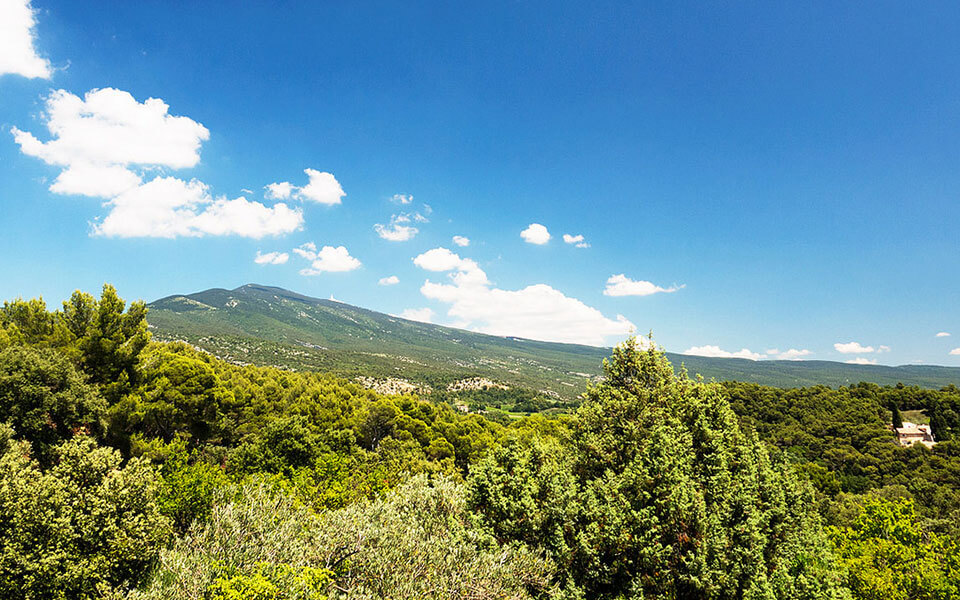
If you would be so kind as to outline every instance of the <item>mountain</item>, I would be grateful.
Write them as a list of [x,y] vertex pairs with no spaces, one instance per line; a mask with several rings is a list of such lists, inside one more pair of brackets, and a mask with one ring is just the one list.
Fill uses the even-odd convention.
[[[313,298],[275,287],[250,284],[231,290],[215,288],[192,294],[168,296],[149,304],[148,322],[156,340],[183,340],[229,361],[304,370],[330,371],[345,377],[399,378],[418,386],[444,387],[462,379],[481,377],[571,400],[584,389],[587,379],[600,375],[602,359],[610,354],[610,349],[496,336],[412,321],[334,301]],[[884,385],[903,384],[937,388],[950,384],[960,385],[960,368],[922,365],[896,366],[856,365],[827,361],[762,361],[667,354],[676,367],[683,363],[691,374],[700,374],[709,379],[745,381],[783,387],[823,384],[835,387],[865,381]]]

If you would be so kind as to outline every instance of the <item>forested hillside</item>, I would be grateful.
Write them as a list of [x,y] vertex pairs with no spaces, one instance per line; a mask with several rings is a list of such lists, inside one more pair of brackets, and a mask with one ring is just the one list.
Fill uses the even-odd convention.
[[[346,377],[400,378],[427,389],[442,390],[457,380],[482,376],[552,398],[570,402],[586,390],[586,381],[602,374],[601,363],[611,349],[500,337],[403,319],[335,301],[312,298],[280,288],[251,284],[231,290],[212,289],[192,294],[170,296],[151,303],[151,330],[157,340],[184,340],[230,362],[329,372]],[[783,387],[818,385],[842,386],[867,381],[881,385],[905,384],[934,388],[960,384],[960,368],[916,365],[897,366],[857,365],[826,361],[760,361],[667,354],[674,365],[684,364],[691,373],[722,381],[741,381]]]
[[[147,306],[123,301],[106,285],[100,299],[78,292],[53,313],[39,300],[5,302],[0,313],[0,597],[15,599],[113,599],[530,598],[945,599],[960,596],[960,390],[868,385],[782,389],[751,384],[705,382],[676,373],[663,352],[629,341],[614,349],[574,410],[510,419],[486,418],[496,413],[463,412],[426,394],[382,395],[334,374],[230,363],[183,343],[151,341]],[[887,427],[895,412],[929,420],[939,441],[934,447],[899,448]]]

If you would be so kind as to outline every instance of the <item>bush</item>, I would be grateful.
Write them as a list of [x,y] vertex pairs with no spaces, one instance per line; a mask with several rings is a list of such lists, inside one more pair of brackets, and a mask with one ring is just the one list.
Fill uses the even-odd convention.
[[316,514],[308,507],[265,482],[251,481],[219,493],[207,523],[195,522],[189,533],[161,556],[160,565],[146,591],[132,594],[132,598],[204,600],[214,593],[226,598],[275,598],[302,597],[269,595],[294,589],[279,581],[301,581],[302,594],[327,594],[331,598],[363,598],[426,599],[468,598],[478,600],[501,598],[522,599],[534,592],[547,592],[552,571],[550,563],[534,552],[510,546],[502,547],[473,527],[465,508],[462,487],[444,478],[432,485],[422,475],[395,489],[383,499]]
[[55,465],[45,472],[30,456],[30,443],[7,441],[0,457],[0,597],[9,600],[76,599],[97,598],[111,589],[136,585],[153,564],[161,548],[170,538],[170,523],[160,512],[155,501],[157,484],[153,468],[145,461],[135,458],[122,468],[119,452],[99,447],[87,436],[78,436],[56,448],[54,453]]

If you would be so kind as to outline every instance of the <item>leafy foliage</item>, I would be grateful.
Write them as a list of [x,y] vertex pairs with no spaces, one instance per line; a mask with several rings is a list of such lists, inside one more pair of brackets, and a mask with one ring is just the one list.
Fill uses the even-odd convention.
[[106,404],[95,388],[87,384],[71,363],[59,353],[49,349],[14,346],[0,352],[0,423],[7,422],[24,439],[31,442],[34,454],[45,464],[50,461],[53,448],[62,441],[71,437],[76,430],[96,434],[103,432]]
[[123,466],[118,452],[97,446],[93,439],[78,435],[55,449],[56,464],[44,472],[30,456],[30,443],[10,440],[8,429],[0,462],[0,597],[11,599],[97,598],[106,591],[138,581],[149,569],[171,533],[169,521],[161,514],[156,502],[157,482],[153,469],[146,461],[135,459]]
[[643,352],[632,339],[617,348],[605,365],[606,381],[590,388],[571,428],[571,442],[564,449],[541,443],[508,447],[482,461],[470,476],[471,504],[499,539],[543,544],[556,559],[568,584],[580,585],[588,597],[833,598],[844,596],[809,501],[810,494],[784,466],[771,463],[759,441],[742,433],[720,387],[677,376],[663,354],[652,348]]
[[[629,343],[617,348],[574,415],[556,414],[573,405],[549,393],[518,388],[446,389],[450,372],[426,366],[433,394],[383,396],[332,374],[228,363],[185,343],[149,343],[143,303],[126,304],[106,285],[99,300],[79,292],[52,313],[41,300],[7,302],[0,311],[0,598],[292,599],[351,598],[806,598],[881,597],[945,598],[956,594],[960,490],[960,423],[960,390],[862,384],[834,389],[821,386],[785,390],[741,383],[706,383],[675,373],[664,354]],[[299,309],[341,321],[337,335],[350,337],[357,324],[386,336],[396,323],[357,308],[283,296],[281,308],[260,289],[242,300],[292,316]],[[530,360],[522,374],[571,371],[563,352],[548,344],[507,340],[513,360]],[[933,447],[899,448],[888,426],[898,410],[911,419],[928,416],[940,443]],[[443,351],[446,332],[419,323],[404,334],[424,336],[433,353]],[[271,326],[287,337],[300,335],[293,322],[264,320],[250,313],[244,326]],[[399,359],[370,349],[357,351],[393,374]],[[480,336],[455,342],[504,358]],[[180,311],[215,313],[218,307],[184,300]],[[349,368],[367,375],[365,358]],[[828,543],[820,517],[833,525]]]
[[926,600],[954,598],[960,596],[960,547],[955,540],[924,530],[912,502],[902,500],[893,502],[880,499],[872,499],[867,502],[851,528],[834,528],[831,535],[841,560],[848,572],[848,583],[854,598],[868,600]]

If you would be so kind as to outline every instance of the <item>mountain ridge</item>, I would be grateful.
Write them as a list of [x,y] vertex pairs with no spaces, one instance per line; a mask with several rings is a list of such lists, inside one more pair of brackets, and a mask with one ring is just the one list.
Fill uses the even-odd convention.
[[[279,287],[250,283],[233,289],[213,288],[189,294],[173,294],[151,302],[148,321],[156,337],[162,340],[181,339],[232,362],[272,365],[297,370],[327,370],[343,376],[398,377],[436,386],[467,377],[481,376],[571,399],[585,389],[587,379],[600,376],[602,359],[609,356],[610,348],[495,336],[410,320],[337,301],[312,297]],[[960,384],[960,368],[934,365],[860,365],[818,360],[792,361],[702,357],[667,352],[668,357],[678,368],[682,362],[692,375],[786,387],[825,385],[835,387],[866,381],[883,385],[902,384],[933,388]]]

